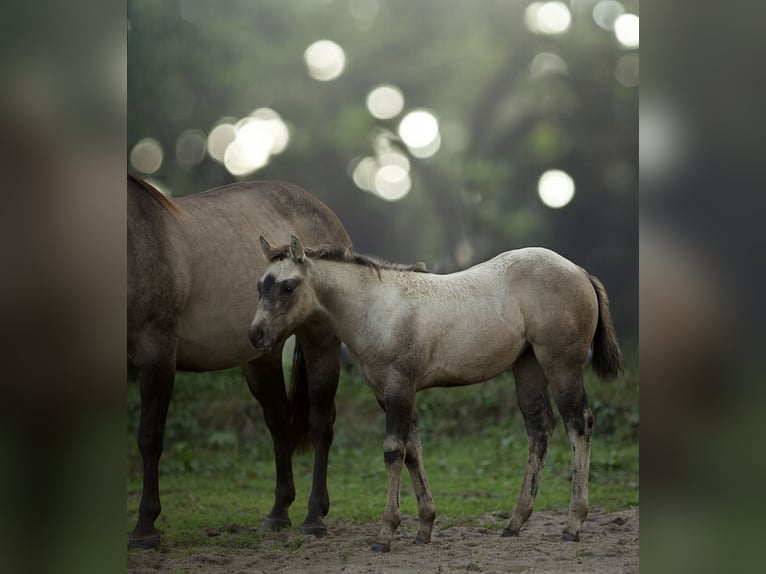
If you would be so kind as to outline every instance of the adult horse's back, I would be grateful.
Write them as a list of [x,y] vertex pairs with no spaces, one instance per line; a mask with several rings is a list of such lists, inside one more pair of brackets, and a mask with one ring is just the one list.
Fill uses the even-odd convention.
[[[295,496],[291,462],[292,451],[306,429],[298,412],[291,419],[292,407],[285,390],[281,360],[283,341],[271,352],[261,356],[249,345],[247,332],[259,298],[253,288],[269,263],[259,246],[259,235],[266,234],[287,241],[292,234],[311,238],[312,243],[351,245],[351,240],[337,217],[329,208],[301,188],[285,182],[243,182],[172,200],[145,182],[128,175],[128,359],[139,371],[141,411],[138,441],[143,463],[143,490],[137,524],[128,541],[133,547],[156,547],[161,539],[153,524],[160,513],[158,474],[166,418],[176,370],[209,371],[242,365],[249,388],[261,406],[274,442],[276,468],[275,506],[262,524],[276,530],[289,525],[288,508]],[[303,533],[319,534],[326,532],[321,519],[330,510],[326,483],[327,457],[333,434],[334,397],[338,382],[340,342],[321,325],[312,324],[296,332],[297,346],[293,375],[302,378],[300,387],[304,393],[310,387],[311,416],[310,431],[315,450],[314,480]],[[308,396],[299,402],[307,407]]]

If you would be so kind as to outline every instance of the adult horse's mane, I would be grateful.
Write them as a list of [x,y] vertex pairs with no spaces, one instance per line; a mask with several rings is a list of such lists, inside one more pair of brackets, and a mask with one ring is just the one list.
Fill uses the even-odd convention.
[[176,203],[166,196],[156,188],[144,180],[128,173],[128,182],[133,184],[133,189],[137,189],[145,192],[139,195],[150,198],[161,207],[171,213],[178,213],[180,210]]
[[[380,270],[389,270],[413,272],[428,272],[425,263],[421,262],[409,264],[392,263],[376,257],[356,253],[351,248],[332,245],[325,245],[315,248],[305,248],[304,250],[307,256],[314,259],[324,259],[335,261],[352,263],[365,266],[373,270],[380,276]],[[273,262],[287,258],[291,252],[288,244],[277,248],[273,248],[269,255],[269,259]]]

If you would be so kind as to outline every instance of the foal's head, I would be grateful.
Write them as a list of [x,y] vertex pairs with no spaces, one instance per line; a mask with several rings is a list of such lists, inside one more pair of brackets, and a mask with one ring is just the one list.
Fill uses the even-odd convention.
[[289,248],[285,254],[280,250],[272,248],[265,238],[260,237],[260,243],[266,257],[272,262],[256,285],[260,298],[256,312],[249,331],[249,339],[252,346],[258,351],[269,351],[279,342],[283,340],[305,321],[316,305],[316,299],[313,291],[307,283],[307,267],[311,264],[299,239],[293,236]]

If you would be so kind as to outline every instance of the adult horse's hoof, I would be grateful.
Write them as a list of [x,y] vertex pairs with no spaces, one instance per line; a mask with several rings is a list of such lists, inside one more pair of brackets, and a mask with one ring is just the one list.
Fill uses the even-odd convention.
[[292,524],[289,518],[267,516],[261,523],[261,531],[270,531],[274,532],[289,528],[293,525]]
[[311,535],[320,538],[326,536],[328,533],[328,529],[323,523],[319,522],[320,523],[308,524],[303,524],[300,529],[300,533],[306,535]]
[[579,533],[572,534],[567,528],[563,532],[562,536],[562,540],[567,541],[574,541],[579,542],[580,540]]
[[135,536],[131,534],[128,540],[128,549],[141,549],[145,550],[154,549],[158,549],[160,545],[160,534],[157,532],[151,534],[140,536],[142,535]]
[[506,528],[501,532],[501,537],[518,537],[519,535],[519,531],[508,528]]
[[391,551],[390,550],[390,544],[375,543],[371,546],[371,550],[374,552],[380,552],[382,553]]
[[429,544],[430,542],[430,540],[426,540],[421,538],[416,537],[413,541],[413,544],[420,545]]

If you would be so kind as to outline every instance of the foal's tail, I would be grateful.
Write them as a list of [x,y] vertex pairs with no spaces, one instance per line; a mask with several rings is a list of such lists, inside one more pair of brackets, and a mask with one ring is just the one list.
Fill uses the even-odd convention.
[[617,339],[612,320],[607,293],[601,281],[593,275],[588,275],[596,294],[598,302],[598,320],[593,341],[593,369],[600,378],[607,380],[614,379],[623,370],[622,359],[622,353]]
[[291,378],[291,385],[289,397],[291,409],[289,436],[291,452],[307,452],[311,446],[309,413],[310,405],[308,391],[308,378],[304,354],[296,337],[293,358]]

